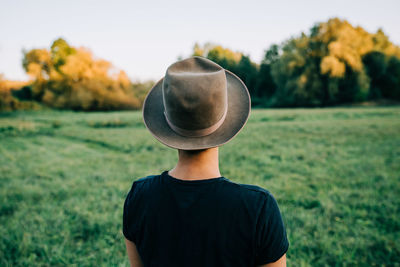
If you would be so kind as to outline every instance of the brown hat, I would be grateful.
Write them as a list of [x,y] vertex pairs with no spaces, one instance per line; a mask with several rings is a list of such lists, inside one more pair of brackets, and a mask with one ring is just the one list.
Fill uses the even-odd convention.
[[172,64],[167,70],[165,77],[158,81],[148,94],[143,104],[143,118],[146,126],[156,139],[170,147],[185,150],[193,150],[204,149],[219,146],[228,142],[241,130],[249,117],[250,109],[250,95],[245,85],[237,76],[210,60],[200,57],[192,57]]

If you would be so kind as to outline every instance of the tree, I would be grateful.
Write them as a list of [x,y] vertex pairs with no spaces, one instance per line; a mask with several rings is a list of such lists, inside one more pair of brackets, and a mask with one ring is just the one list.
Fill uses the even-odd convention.
[[7,111],[14,110],[16,105],[17,105],[17,101],[12,97],[11,92],[7,85],[6,86],[6,82],[4,79],[2,74],[0,74],[0,111]]
[[393,99],[400,100],[400,59],[396,57],[391,57],[389,60],[386,74],[386,78],[388,86],[387,85],[386,90],[382,90],[382,95],[388,98]]
[[14,93],[18,91],[18,89],[23,88],[27,88],[26,82],[18,81],[12,81],[4,79],[3,75],[0,73],[0,111],[11,111],[19,109],[35,109],[40,107],[32,101],[18,101],[21,100],[31,100],[29,99],[19,99],[14,97]]
[[385,98],[389,99],[400,100],[400,59],[395,56],[391,56],[377,51],[373,51],[363,56],[363,62],[367,72],[371,80],[371,92],[370,99],[378,99]]
[[60,38],[53,42],[50,49],[34,49],[24,53],[23,66],[27,73],[33,78],[32,89],[33,98],[51,107],[63,109],[84,110],[106,110],[129,109],[135,109],[140,107],[140,103],[133,91],[132,85],[125,72],[116,70],[108,61],[94,58],[92,54],[88,49],[82,48],[75,48],[71,46],[64,40]]
[[76,49],[70,46],[69,45],[64,39],[60,38],[56,40],[55,40],[51,46],[51,57],[52,63],[54,67],[57,71],[59,71],[59,67],[65,64],[68,56],[76,53]]
[[367,73],[370,78],[371,78],[369,99],[380,99],[382,96],[382,91],[386,86],[386,82],[385,78],[387,66],[387,59],[385,54],[381,52],[375,51],[371,51],[373,52],[368,53],[363,56],[363,63]]
[[[264,77],[268,81],[268,71],[271,75],[274,82],[259,82],[258,91],[274,92],[272,98],[271,104],[279,106],[323,106],[362,101],[380,96],[382,87],[377,87],[377,83],[381,84],[379,73],[374,74],[374,70],[389,60],[381,60],[378,55],[368,54],[375,51],[391,57],[391,74],[397,72],[397,61],[400,55],[400,49],[389,41],[386,35],[380,29],[374,34],[370,34],[360,27],[354,27],[345,20],[334,18],[323,23],[319,23],[312,27],[309,36],[303,33],[298,37],[291,38],[277,47],[272,47],[267,51],[260,69],[263,73],[260,80]],[[392,88],[387,90],[395,91],[397,80],[393,74],[390,79]],[[272,84],[276,85],[275,90],[270,90],[266,87],[274,88]],[[384,93],[393,97],[397,94]]]

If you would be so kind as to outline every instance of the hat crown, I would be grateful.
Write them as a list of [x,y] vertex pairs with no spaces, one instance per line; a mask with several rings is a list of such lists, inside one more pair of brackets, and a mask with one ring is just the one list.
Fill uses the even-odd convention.
[[[209,128],[221,123],[227,111],[228,100],[226,75],[224,69],[215,63],[205,58],[197,57],[193,57],[188,59],[176,62],[168,68],[163,82],[162,89],[165,116],[168,122],[175,127],[184,131],[193,131],[196,137],[196,131]],[[204,135],[199,132],[199,136]]]

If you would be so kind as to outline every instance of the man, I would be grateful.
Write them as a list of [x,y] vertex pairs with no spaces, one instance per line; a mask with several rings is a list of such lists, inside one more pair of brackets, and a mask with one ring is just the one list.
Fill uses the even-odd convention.
[[191,267],[202,266],[206,267],[217,266],[286,266],[286,254],[289,245],[278,206],[273,196],[267,191],[257,186],[234,183],[221,175],[219,170],[218,147],[230,141],[244,126],[250,113],[250,98],[247,88],[238,77],[208,59],[197,56],[174,63],[168,68],[165,76],[150,91],[144,102],[143,115],[145,125],[155,138],[165,145],[178,150],[179,159],[177,165],[172,170],[140,179],[134,182],[124,204],[123,229],[128,255],[132,266],[184,266]]

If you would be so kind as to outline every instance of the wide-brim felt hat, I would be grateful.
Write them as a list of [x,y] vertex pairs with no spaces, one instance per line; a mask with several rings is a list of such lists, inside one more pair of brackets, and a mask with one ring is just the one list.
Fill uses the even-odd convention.
[[156,139],[168,147],[184,150],[198,150],[221,146],[234,138],[244,126],[248,119],[251,107],[250,95],[244,83],[234,74],[208,59],[201,57],[193,57],[173,63],[167,70],[165,76],[158,81],[149,92],[143,104],[143,119],[147,128]]

